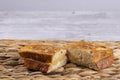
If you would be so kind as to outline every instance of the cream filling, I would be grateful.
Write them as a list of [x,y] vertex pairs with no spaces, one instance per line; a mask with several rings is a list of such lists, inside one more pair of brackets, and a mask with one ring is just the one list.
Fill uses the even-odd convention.
[[54,65],[58,64],[56,63],[58,62],[65,58],[66,56],[66,50],[60,50],[59,52],[55,53],[55,54],[52,59],[52,64]]
[[67,61],[66,50],[62,50],[60,51],[53,56],[53,59],[50,67],[49,68],[48,72],[50,72],[66,64]]

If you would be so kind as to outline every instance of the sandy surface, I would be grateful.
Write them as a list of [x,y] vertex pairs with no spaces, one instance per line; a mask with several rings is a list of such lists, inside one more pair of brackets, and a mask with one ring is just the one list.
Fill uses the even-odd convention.
[[58,69],[53,73],[47,74],[43,74],[39,71],[31,71],[27,69],[26,68],[24,65],[23,60],[18,54],[18,49],[23,46],[30,44],[36,44],[55,43],[53,44],[57,45],[66,46],[64,45],[69,44],[73,42],[71,41],[49,41],[31,40],[0,40],[0,80],[33,80],[120,80],[120,46],[119,48],[120,42],[100,42],[98,43],[104,44],[113,48],[115,57],[113,65],[111,67],[104,69],[100,71],[95,71],[81,66],[77,66],[71,63],[68,63],[64,66]]

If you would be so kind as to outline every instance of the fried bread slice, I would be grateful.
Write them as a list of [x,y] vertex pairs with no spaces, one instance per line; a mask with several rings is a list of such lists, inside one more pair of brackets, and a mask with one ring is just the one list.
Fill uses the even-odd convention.
[[108,67],[112,65],[114,56],[113,55],[113,50],[110,48],[106,46],[98,44],[93,42],[85,41],[81,41],[79,42],[73,43],[73,44],[68,46],[68,58],[70,62],[71,60],[71,62],[76,64],[79,65],[85,66],[91,68],[95,70],[100,70],[104,68]]
[[24,58],[25,63],[26,67],[30,68],[34,70],[37,70],[35,69],[42,71],[40,72],[44,72],[48,73],[52,71],[53,70],[57,69],[57,68],[62,66],[66,64],[67,60],[66,51],[64,48],[56,46],[50,45],[27,45],[29,46],[22,47],[19,51],[20,56]]

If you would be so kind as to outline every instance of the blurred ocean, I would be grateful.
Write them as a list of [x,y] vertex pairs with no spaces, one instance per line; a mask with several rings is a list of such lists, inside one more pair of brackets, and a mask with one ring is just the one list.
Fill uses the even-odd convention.
[[120,12],[101,12],[83,11],[43,11],[31,11],[27,12],[21,11],[1,11],[0,14],[0,39],[43,39],[56,40],[60,39],[61,40],[100,40],[112,40],[116,41],[120,40]]

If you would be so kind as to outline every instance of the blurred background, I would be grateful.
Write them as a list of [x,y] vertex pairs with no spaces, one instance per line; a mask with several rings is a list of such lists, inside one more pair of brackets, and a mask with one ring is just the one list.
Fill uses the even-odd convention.
[[97,40],[101,41],[108,40],[106,41],[112,40],[116,41],[120,40],[120,36],[119,38],[120,32],[120,4],[119,6],[120,0],[0,0],[0,39],[29,39],[56,40]]

